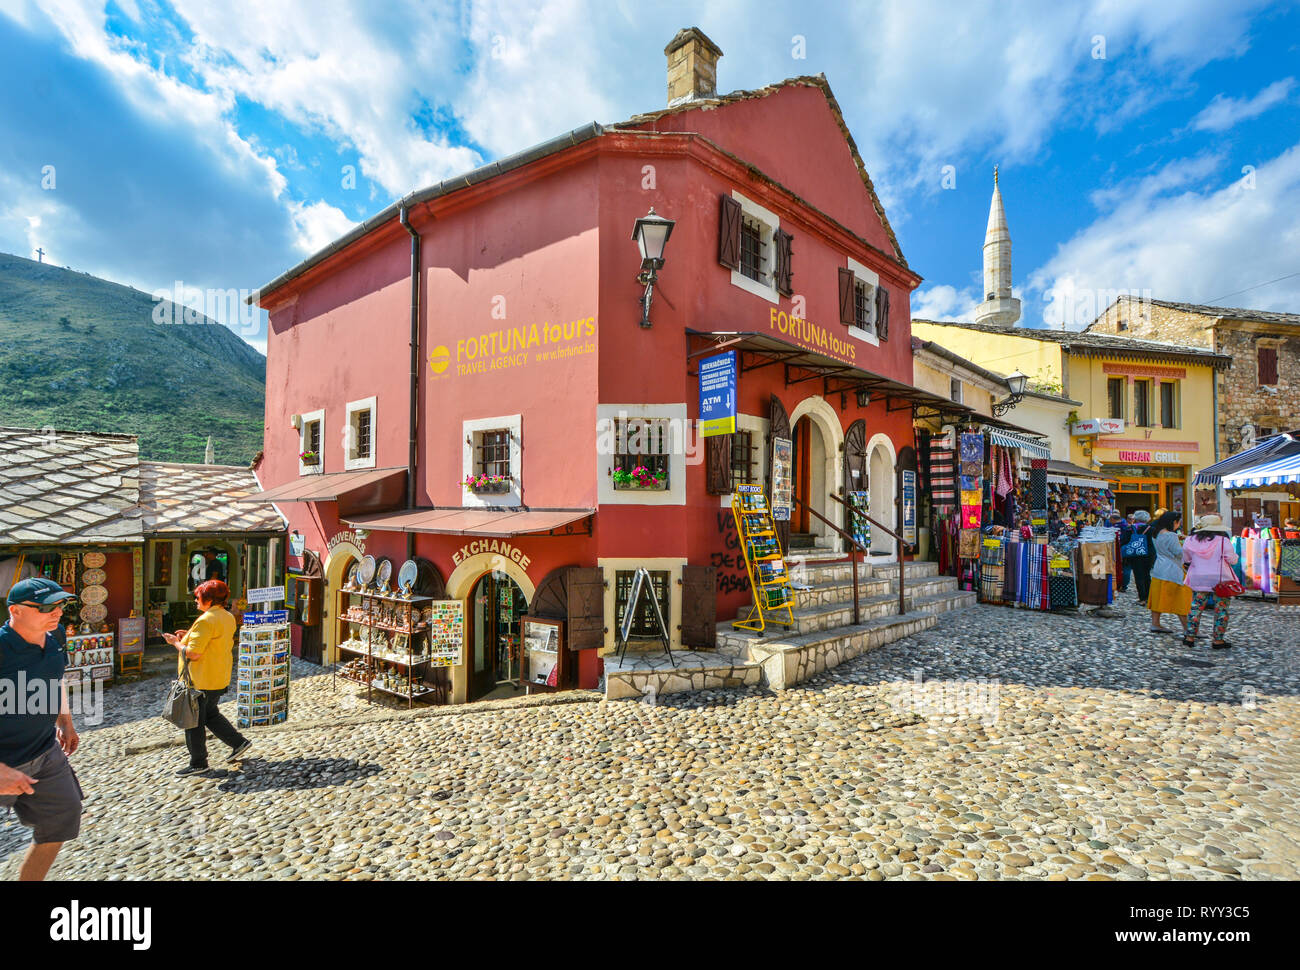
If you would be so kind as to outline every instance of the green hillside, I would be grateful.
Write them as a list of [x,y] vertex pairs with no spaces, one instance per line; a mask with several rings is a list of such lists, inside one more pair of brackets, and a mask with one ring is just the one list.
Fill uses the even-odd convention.
[[155,303],[150,294],[89,275],[0,252],[0,425],[137,434],[143,459],[202,463],[208,435],[212,436],[218,464],[247,464],[262,447],[265,390],[265,358],[229,329],[202,316],[202,324],[158,325],[153,320]]

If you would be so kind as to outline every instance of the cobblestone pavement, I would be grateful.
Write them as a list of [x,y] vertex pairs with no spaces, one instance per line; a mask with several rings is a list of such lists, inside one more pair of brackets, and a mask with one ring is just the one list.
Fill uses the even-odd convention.
[[[155,716],[167,684],[158,679],[109,689],[105,724],[85,731],[75,762],[88,797],[81,838],[64,848],[51,877],[116,879],[639,878],[1175,879],[1294,878],[1300,875],[1300,824],[1295,815],[1300,769],[1300,617],[1278,615],[1272,606],[1239,602],[1232,607],[1229,651],[1183,648],[1176,637],[1147,634],[1147,616],[1128,605],[1121,619],[1041,615],[988,606],[944,615],[935,629],[861,657],[780,695],[755,688],[662,698],[658,706],[601,700],[589,692],[412,713],[361,701],[311,665],[296,665],[289,724],[254,733],[257,759],[210,777],[175,778],[184,757],[177,733]],[[26,829],[0,821],[0,878],[14,878]],[[212,741],[214,766],[226,750]]]

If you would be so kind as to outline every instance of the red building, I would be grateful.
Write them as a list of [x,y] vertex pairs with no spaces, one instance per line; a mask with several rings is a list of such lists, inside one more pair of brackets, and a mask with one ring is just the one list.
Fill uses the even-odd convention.
[[[327,660],[345,632],[338,589],[360,554],[432,561],[447,597],[466,603],[462,661],[451,670],[451,701],[472,700],[517,676],[511,618],[528,609],[567,615],[571,686],[596,686],[633,569],[647,566],[665,603],[674,647],[712,644],[715,626],[751,601],[729,509],[733,480],[769,481],[773,433],[793,441],[795,540],[828,547],[840,542],[808,508],[841,525],[845,516],[830,494],[870,480],[873,509],[893,509],[897,462],[914,461],[912,412],[931,397],[913,388],[908,296],[921,279],[909,269],[824,76],[793,78],[757,91],[715,96],[711,82],[719,50],[695,29],[681,32],[668,47],[671,106],[612,126],[591,125],[403,199],[261,289],[257,300],[269,313],[265,454],[257,475],[319,561],[324,580],[321,638]],[[728,350],[738,355],[738,431],[720,438],[696,439],[700,357]],[[654,291],[649,327],[642,327],[641,255],[629,234],[650,208],[675,223]],[[613,473],[641,465],[664,479],[657,489],[620,488]],[[465,477],[507,475],[503,494],[468,492]],[[879,560],[893,557],[892,540],[880,535]]]

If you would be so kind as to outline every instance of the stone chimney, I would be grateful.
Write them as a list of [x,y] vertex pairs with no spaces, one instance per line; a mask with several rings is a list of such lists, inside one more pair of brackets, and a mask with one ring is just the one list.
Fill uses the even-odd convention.
[[667,98],[669,107],[695,99],[716,97],[716,65],[723,52],[701,31],[696,26],[679,31],[665,49],[667,60]]

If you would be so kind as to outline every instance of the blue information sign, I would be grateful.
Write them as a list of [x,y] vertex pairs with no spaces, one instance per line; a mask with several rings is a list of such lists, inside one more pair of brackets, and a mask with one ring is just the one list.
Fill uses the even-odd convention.
[[731,351],[701,359],[699,366],[700,392],[699,425],[701,438],[735,432],[736,428],[736,412],[737,380],[735,352]]

